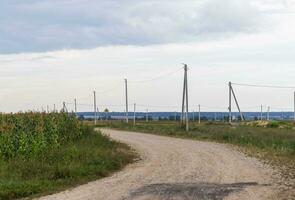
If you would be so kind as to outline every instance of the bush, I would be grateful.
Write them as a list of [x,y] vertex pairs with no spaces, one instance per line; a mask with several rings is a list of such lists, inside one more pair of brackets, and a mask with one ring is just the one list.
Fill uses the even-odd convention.
[[268,123],[267,126],[269,128],[279,128],[280,124],[280,123],[276,121],[272,121]]

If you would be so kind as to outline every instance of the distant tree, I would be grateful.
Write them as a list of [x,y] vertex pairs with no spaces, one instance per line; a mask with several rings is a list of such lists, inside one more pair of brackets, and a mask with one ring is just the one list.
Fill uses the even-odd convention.
[[84,115],[80,115],[79,114],[78,119],[82,121],[82,120],[86,120],[85,119]]
[[108,115],[109,111],[110,110],[106,108],[104,109],[105,117],[106,120],[109,119]]
[[174,121],[175,120],[175,116],[171,115],[170,114],[169,119],[170,121]]
[[256,117],[255,115],[254,120],[257,121],[258,119],[257,115]]

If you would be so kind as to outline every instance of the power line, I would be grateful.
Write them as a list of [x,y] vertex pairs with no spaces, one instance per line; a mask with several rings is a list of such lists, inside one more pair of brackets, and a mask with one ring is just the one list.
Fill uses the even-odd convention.
[[113,87],[109,89],[102,91],[97,92],[100,94],[105,94],[113,91],[119,88],[119,87],[123,87],[122,86],[121,82],[120,84],[116,85]]
[[236,83],[232,83],[232,85],[242,86],[251,87],[267,88],[271,88],[284,89],[295,89],[295,86],[286,86],[270,85],[264,85],[250,84]]
[[173,71],[159,76],[149,79],[141,80],[137,80],[131,81],[129,82],[139,83],[148,82],[160,79],[171,75],[175,74],[183,69],[184,68],[179,68],[175,71]]

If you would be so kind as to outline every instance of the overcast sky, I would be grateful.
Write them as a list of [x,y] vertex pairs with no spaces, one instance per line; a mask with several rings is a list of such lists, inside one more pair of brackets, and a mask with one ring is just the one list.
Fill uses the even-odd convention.
[[[63,101],[71,103],[75,97],[79,104],[87,104],[78,106],[80,111],[91,110],[93,90],[97,90],[100,109],[107,107],[112,111],[123,111],[124,97],[123,78],[129,78],[129,102],[139,104],[138,110],[148,109],[152,111],[165,110],[169,111],[180,110],[177,106],[181,105],[182,82],[183,73],[180,69],[183,63],[189,64],[189,82],[190,110],[196,110],[198,104],[202,104],[204,110],[215,110],[226,111],[228,96],[227,82],[231,81],[240,83],[295,86],[295,0],[186,0],[180,1],[158,0],[27,0],[0,0],[0,110],[5,112],[44,108],[48,105],[52,108],[55,103],[59,108]],[[293,105],[293,90],[247,88],[235,86],[236,93],[243,110],[258,110],[259,105],[271,106],[273,111],[291,110]],[[168,106],[162,108],[156,106]],[[141,81],[155,79],[152,81]]]

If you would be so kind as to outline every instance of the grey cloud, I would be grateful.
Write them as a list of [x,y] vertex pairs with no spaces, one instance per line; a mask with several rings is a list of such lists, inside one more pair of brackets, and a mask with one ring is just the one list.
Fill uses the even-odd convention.
[[263,20],[257,8],[251,5],[250,1],[242,0],[212,0],[194,1],[192,0],[171,2],[167,0],[156,1],[152,0],[144,0],[140,1],[130,0],[47,0],[42,1],[32,0],[27,1],[13,0],[10,1],[0,0],[0,44],[0,53],[36,52],[72,48],[93,48],[98,46],[117,45],[145,45],[178,42],[185,42],[206,39],[213,39],[246,32],[258,32]]

